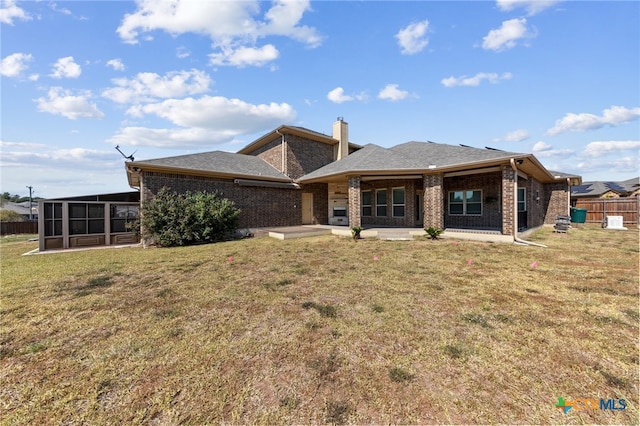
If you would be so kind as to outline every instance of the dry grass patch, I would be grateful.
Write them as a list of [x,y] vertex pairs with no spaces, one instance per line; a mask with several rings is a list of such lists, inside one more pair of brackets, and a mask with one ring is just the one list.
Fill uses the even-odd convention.
[[[244,424],[455,423],[635,423],[638,418],[638,231],[614,232],[586,226],[561,236],[546,228],[531,237],[549,248],[445,240],[398,242],[327,237],[280,241],[267,238],[170,249],[125,249],[22,256],[37,244],[18,241],[1,243],[2,264],[0,352],[0,401],[5,424],[72,423]],[[553,406],[559,398],[625,398],[627,410],[612,412],[570,410],[566,415]]]

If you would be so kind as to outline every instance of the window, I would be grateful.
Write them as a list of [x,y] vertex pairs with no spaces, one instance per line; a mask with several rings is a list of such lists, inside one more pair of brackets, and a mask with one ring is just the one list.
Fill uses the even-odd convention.
[[466,191],[453,191],[449,192],[449,215],[482,215],[482,190],[468,190]]
[[523,212],[527,210],[526,207],[526,188],[518,188],[517,192],[518,200],[518,212]]
[[392,188],[392,205],[393,217],[405,217],[405,188],[404,187],[400,188]]
[[361,197],[362,211],[362,216],[371,216],[372,214],[371,192],[372,191],[362,191]]
[[55,236],[62,235],[62,203],[44,203],[44,216],[45,236]]
[[70,203],[69,206],[69,235],[90,234],[95,234],[104,233],[104,204]]
[[132,232],[126,227],[127,223],[134,222],[137,218],[139,214],[139,207],[136,205],[111,205],[111,232],[115,233],[118,232]]
[[376,190],[376,216],[387,216],[387,192],[385,188],[381,190]]

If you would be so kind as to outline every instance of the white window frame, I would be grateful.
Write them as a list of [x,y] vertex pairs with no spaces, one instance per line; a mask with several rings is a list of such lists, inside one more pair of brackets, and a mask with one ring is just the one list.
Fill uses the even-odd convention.
[[[375,193],[376,217],[387,217],[388,213],[387,188],[383,188],[385,189],[377,189],[376,188]],[[384,203],[378,203],[378,194],[384,192]],[[377,210],[381,207],[384,207],[384,211],[385,213],[383,215],[379,214],[379,210]]]
[[[370,190],[364,190],[360,192],[362,193],[361,197],[362,203],[361,207],[362,211],[361,215],[364,217],[371,217],[373,213],[372,206],[372,191]],[[364,204],[364,198],[363,194],[365,194],[366,193],[370,194],[369,195],[369,202],[368,204]],[[365,214],[365,208],[369,208],[369,214]]]
[[[406,211],[406,192],[405,187],[395,187],[393,188],[392,189],[392,217],[405,217]],[[403,203],[395,203],[395,199],[394,195],[396,190],[402,190],[403,199]],[[402,215],[396,215],[396,207],[402,207]]]
[[[483,197],[481,189],[472,189],[470,190],[463,190],[449,191],[448,196],[448,209],[449,215],[456,216],[482,216],[483,212]],[[467,193],[473,193],[478,191],[480,195],[479,197],[480,201],[478,202],[474,202],[471,204],[480,204],[480,212],[469,213],[467,207]],[[455,202],[455,205],[462,204],[462,213],[451,213],[451,194],[455,193],[460,191],[462,194],[462,203]]]

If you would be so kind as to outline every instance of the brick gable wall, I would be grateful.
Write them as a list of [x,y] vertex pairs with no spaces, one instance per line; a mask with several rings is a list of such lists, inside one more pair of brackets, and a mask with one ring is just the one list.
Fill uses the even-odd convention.
[[277,139],[273,141],[268,143],[257,149],[250,154],[251,155],[257,156],[266,162],[271,165],[279,171],[286,174],[283,168],[282,149],[282,145],[280,139]]
[[257,156],[291,178],[296,179],[302,176],[318,169],[332,162],[334,158],[334,148],[332,145],[289,134],[285,134],[284,169],[283,166],[283,160],[282,143],[280,138],[274,140],[258,148],[249,154]]
[[286,175],[293,179],[299,178],[332,162],[334,158],[334,149],[332,145],[307,139],[293,135],[287,134],[285,138],[287,148],[286,151]]

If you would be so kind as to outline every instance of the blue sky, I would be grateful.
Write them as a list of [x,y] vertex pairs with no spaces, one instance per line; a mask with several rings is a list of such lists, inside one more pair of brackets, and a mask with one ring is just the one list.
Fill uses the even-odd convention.
[[349,123],[350,141],[360,144],[373,143],[387,147],[412,140],[457,144],[533,153],[549,169],[582,175],[584,180],[624,180],[638,175],[640,143],[640,2],[528,1],[411,1],[229,2],[197,1],[26,1],[0,0],[1,64],[0,191],[24,195],[31,184],[35,196],[49,198],[130,190],[116,145],[139,160],[215,150],[235,151],[282,124],[295,125],[330,134],[332,122],[339,116]]

